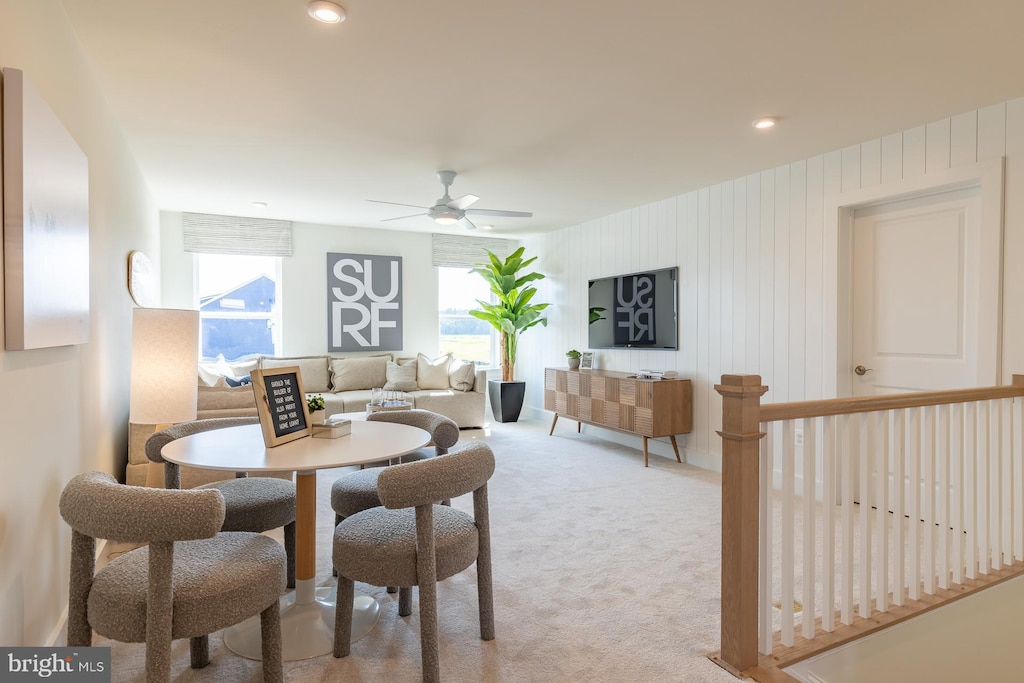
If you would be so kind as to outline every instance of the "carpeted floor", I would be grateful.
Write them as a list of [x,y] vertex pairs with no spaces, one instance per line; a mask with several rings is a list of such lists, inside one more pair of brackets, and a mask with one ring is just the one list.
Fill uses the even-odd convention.
[[[441,583],[438,592],[442,679],[449,681],[554,682],[736,681],[705,657],[719,645],[720,476],[652,454],[650,468],[644,469],[640,452],[564,428],[549,437],[546,423],[522,422],[463,432],[462,439],[482,438],[492,445],[498,464],[490,485],[497,639],[486,643],[479,639],[475,574],[473,568]],[[357,588],[377,597],[383,608],[379,622],[370,634],[354,644],[349,658],[323,657],[285,664],[286,680],[296,683],[327,681],[396,682],[420,680],[417,602],[410,617],[397,617],[397,597],[380,588],[357,584]],[[188,668],[188,641],[176,641],[173,654],[172,681],[260,681],[260,665],[230,653],[217,633],[211,637],[211,665],[197,672]],[[333,515],[329,506],[330,482],[346,469],[318,473],[318,585],[332,585],[329,563]],[[144,680],[144,647],[98,640],[96,645],[112,645],[114,681]],[[457,508],[472,510],[468,495],[453,502]]]

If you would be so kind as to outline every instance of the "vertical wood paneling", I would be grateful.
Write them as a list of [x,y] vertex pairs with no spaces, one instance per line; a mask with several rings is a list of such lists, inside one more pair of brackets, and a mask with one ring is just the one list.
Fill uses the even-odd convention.
[[937,122],[931,123],[926,126],[926,173],[950,168],[950,119],[945,119]]
[[926,163],[926,134],[924,125],[904,131],[903,136],[903,178],[911,178],[925,175]]
[[805,277],[805,319],[806,323],[805,346],[805,397],[808,401],[823,398],[822,373],[822,328],[824,324],[823,315],[823,261],[824,157],[818,156],[807,161],[805,253],[806,272]]
[[790,380],[789,369],[789,347],[791,330],[789,293],[790,287],[790,190],[790,167],[784,166],[775,169],[774,228],[775,247],[774,252],[774,317],[772,321],[774,337],[773,345],[774,351],[773,385],[771,390],[772,402],[782,402],[790,400],[789,387]]
[[[708,407],[708,430],[711,435],[720,427],[721,421],[720,395],[714,390],[714,385],[721,377],[722,336],[722,312],[721,308],[722,288],[722,185],[714,185],[709,190],[707,197],[707,217],[709,240],[709,262],[710,268],[708,289],[709,293],[708,330],[708,381],[706,386]],[[720,452],[720,440],[713,438],[711,452]],[[714,414],[717,406],[718,414]]]
[[841,150],[842,165],[841,172],[841,186],[842,192],[849,192],[860,188],[860,145],[854,145]]
[[766,398],[767,402],[778,402],[774,388],[775,383],[774,360],[774,287],[775,265],[774,204],[775,192],[774,171],[761,172],[760,215],[760,317],[759,323],[760,341],[759,345],[761,374],[763,380],[770,388]]
[[788,401],[805,400],[806,334],[806,274],[807,270],[806,255],[807,163],[802,161],[790,165],[789,222],[789,344],[788,375],[790,379]]
[[763,381],[767,381],[761,361],[760,344],[760,266],[762,257],[760,243],[761,230],[760,225],[760,175],[747,176],[747,198],[746,220],[747,234],[746,281],[747,285],[746,308],[746,339],[745,360],[748,371],[762,376]]
[[867,187],[876,186],[881,183],[881,139],[875,139],[862,144],[860,154],[860,187]]
[[[698,278],[697,267],[699,254],[697,248],[697,202],[696,193],[690,193],[681,197],[676,216],[682,227],[683,237],[680,241],[680,249],[683,253],[682,261],[686,266],[685,286],[686,298],[685,314],[681,319],[681,330],[690,330],[685,334],[683,367],[691,376],[694,382],[694,398],[698,398],[700,382],[708,380],[700,378],[697,367],[698,347],[697,323],[698,317]],[[690,437],[691,445],[696,449],[696,433]],[[699,429],[700,424],[694,424]]]
[[[823,243],[822,256],[824,277],[822,284],[823,297],[822,334],[822,392],[825,397],[835,396],[837,381],[835,370],[835,359],[837,354],[838,296],[838,234],[833,228],[823,232]],[[834,198],[841,191],[842,159],[841,151],[824,155],[824,197]],[[824,207],[828,211],[828,202]]]
[[995,105],[978,110],[978,143],[977,160],[982,161],[1002,157],[1006,152],[1006,113],[1007,107],[1005,103]]
[[[721,308],[720,321],[721,330],[720,341],[721,355],[719,365],[720,373],[736,373],[733,356],[734,344],[733,340],[734,328],[733,307],[736,299],[734,277],[734,182],[722,184],[721,203],[721,241],[720,262],[721,274],[719,299]],[[721,397],[717,392],[713,392],[716,405],[721,405]]]
[[[1004,254],[1017,255],[1016,261],[1007,256],[1003,272],[1003,346],[1004,354],[1002,371],[1003,381],[1009,381],[1011,373],[1020,372],[1024,364],[1024,316],[1011,313],[1024,309],[1024,268],[1017,267],[1020,261],[1020,254],[1024,253],[1024,97],[1007,103],[1005,109],[1005,144],[1004,207],[1005,224],[1004,235]],[[1017,343],[1007,343],[1014,339]]]
[[733,260],[734,264],[733,291],[733,373],[756,372],[747,361],[746,352],[746,312],[749,305],[749,292],[747,288],[747,189],[746,178],[740,178],[733,182],[734,207],[733,222]]
[[974,111],[954,117],[950,120],[950,166],[956,166],[966,164],[976,163],[978,154],[978,112]]
[[881,183],[888,183],[901,180],[903,176],[903,137],[901,133],[884,136],[881,140]]
[[713,391],[713,383],[718,380],[709,375],[710,337],[710,220],[709,212],[710,187],[697,192],[696,211],[697,229],[698,261],[697,265],[698,311],[697,329],[698,339],[696,374],[699,379],[694,388],[694,424],[699,426],[700,430],[697,435],[697,447],[707,452],[710,444],[709,392]]

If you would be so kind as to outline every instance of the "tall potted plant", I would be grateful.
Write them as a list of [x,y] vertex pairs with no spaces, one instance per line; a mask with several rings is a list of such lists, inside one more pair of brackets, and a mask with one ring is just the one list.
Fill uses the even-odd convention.
[[550,303],[531,303],[537,289],[528,283],[545,278],[543,274],[535,272],[522,272],[538,258],[523,259],[524,247],[520,247],[503,261],[487,249],[489,263],[479,264],[470,271],[477,273],[487,281],[497,300],[493,303],[477,300],[481,308],[469,311],[470,315],[490,323],[500,333],[500,350],[502,381],[490,381],[488,389],[492,412],[498,422],[514,422],[518,420],[525,394],[525,382],[515,382],[514,372],[519,334],[536,325],[547,325],[547,319],[540,314]]

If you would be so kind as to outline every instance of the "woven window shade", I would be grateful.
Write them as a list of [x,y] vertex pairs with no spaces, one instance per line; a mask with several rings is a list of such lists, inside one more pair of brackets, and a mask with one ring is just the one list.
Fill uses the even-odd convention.
[[288,221],[193,213],[182,213],[184,248],[185,252],[269,256],[292,256],[292,223]]
[[504,259],[517,248],[517,243],[511,240],[433,233],[433,265],[441,267],[471,267],[477,264],[487,262],[488,258],[485,250],[489,250],[495,253],[499,258]]

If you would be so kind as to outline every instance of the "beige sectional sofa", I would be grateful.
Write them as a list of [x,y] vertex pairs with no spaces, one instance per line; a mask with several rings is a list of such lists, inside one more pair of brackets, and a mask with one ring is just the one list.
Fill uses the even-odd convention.
[[[256,415],[254,394],[251,385],[227,386],[226,377],[237,378],[247,374],[253,368],[271,369],[297,365],[307,394],[320,394],[324,398],[327,414],[364,411],[373,389],[391,386],[405,387],[396,389],[415,407],[444,415],[452,419],[463,429],[484,426],[486,386],[485,371],[454,361],[447,366],[442,359],[385,356],[336,357],[328,355],[278,358],[264,357],[245,363],[202,368],[199,375],[197,419]],[[144,450],[145,440],[154,432],[154,425],[129,424],[129,459],[126,470],[126,483],[136,485],[145,484],[148,462]],[[181,471],[182,487],[189,487],[224,478],[224,473],[183,467]],[[408,379],[414,373],[408,364],[415,364],[415,389]],[[389,372],[398,381],[388,385]]]

